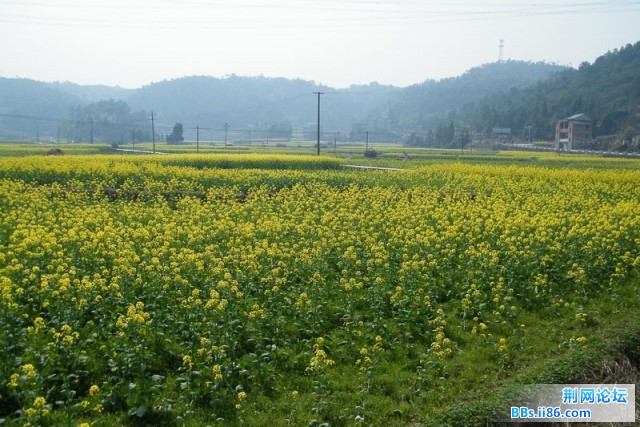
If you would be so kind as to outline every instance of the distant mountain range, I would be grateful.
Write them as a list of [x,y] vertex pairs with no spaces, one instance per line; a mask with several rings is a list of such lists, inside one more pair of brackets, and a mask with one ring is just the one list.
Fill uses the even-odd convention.
[[[166,133],[178,122],[184,124],[185,130],[194,133],[196,128],[220,129],[226,124],[236,131],[267,128],[277,123],[287,123],[291,128],[302,129],[307,123],[317,123],[317,99],[313,92],[322,92],[321,107],[323,130],[349,130],[353,122],[365,120],[369,111],[386,103],[390,96],[402,89],[375,83],[367,85],[355,85],[343,90],[318,85],[310,81],[260,77],[242,77],[233,75],[226,78],[195,76],[154,83],[134,90],[105,86],[83,86],[67,82],[46,83],[23,79],[0,78],[0,138],[24,137],[28,138],[57,136],[60,128],[63,133],[74,127],[69,122],[80,122],[84,129],[91,120],[98,121],[94,105],[99,103],[108,109],[114,107],[113,101],[109,107],[105,100],[125,102],[116,108],[126,108],[130,113],[143,111],[148,118],[153,110],[157,131]],[[142,125],[150,127],[150,122]]]
[[606,54],[592,64],[584,63],[577,70],[552,64],[512,61],[487,64],[471,69],[460,76],[401,88],[373,83],[339,90],[298,79],[229,76],[225,78],[195,76],[153,83],[138,89],[127,89],[99,85],[83,86],[67,82],[46,83],[25,79],[0,78],[0,138],[56,138],[124,142],[149,138],[152,110],[157,134],[169,134],[176,123],[183,123],[186,139],[195,138],[196,127],[206,133],[219,132],[226,124],[237,133],[287,128],[301,130],[317,122],[317,96],[312,92],[321,92],[321,120],[324,133],[340,132],[342,137],[354,132],[386,133],[396,139],[403,134],[433,130],[444,125],[457,129],[488,130],[497,126],[511,128],[516,135],[532,126],[535,138],[552,138],[555,120],[576,113],[586,113],[598,121],[600,132],[622,132],[637,125],[640,100],[640,42]]
[[[175,123],[183,123],[186,134],[195,132],[196,127],[207,129],[220,129],[226,124],[237,131],[268,128],[276,124],[287,124],[294,129],[301,129],[317,122],[317,99],[313,92],[321,92],[321,119],[323,132],[340,132],[345,136],[355,129],[398,133],[413,126],[421,116],[415,113],[414,120],[389,120],[389,114],[398,119],[404,102],[409,101],[408,108],[425,107],[430,113],[456,107],[467,101],[469,96],[475,99],[511,86],[523,87],[544,79],[560,68],[554,65],[510,61],[476,68],[457,78],[433,81],[404,89],[380,84],[356,85],[339,90],[298,79],[232,76],[225,78],[193,76],[150,84],[138,89],[127,89],[99,85],[85,86],[67,82],[46,83],[23,79],[0,78],[0,137],[56,137],[61,131],[64,137],[82,138],[82,134],[89,132],[89,121],[98,121],[94,104],[103,101],[101,105],[109,109],[105,100],[124,101],[129,113],[144,111],[147,117],[153,111],[158,131],[168,133]],[[492,76],[493,71],[509,77],[498,83]],[[109,113],[101,115],[113,127],[113,118],[108,118]],[[131,132],[122,130],[125,141]],[[135,123],[128,120],[127,127],[136,127]],[[97,140],[103,139],[101,133],[95,134]],[[149,127],[150,123],[138,123]],[[415,98],[423,99],[416,103]]]

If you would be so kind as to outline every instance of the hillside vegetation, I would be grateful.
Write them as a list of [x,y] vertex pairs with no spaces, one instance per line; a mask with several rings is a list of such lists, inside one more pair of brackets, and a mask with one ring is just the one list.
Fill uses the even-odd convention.
[[389,107],[387,113],[396,128],[413,131],[433,129],[442,121],[451,117],[457,109],[481,100],[487,97],[535,85],[553,76],[567,67],[541,62],[535,63],[519,61],[506,61],[487,64],[472,69],[460,76],[436,81],[430,80],[418,85],[408,87],[394,97],[389,103]]
[[550,140],[554,139],[555,125],[558,120],[579,113],[584,113],[595,121],[595,136],[619,134],[618,141],[630,140],[640,132],[640,42],[610,52],[600,57],[592,64],[582,63],[578,69],[566,69],[558,72],[548,79],[526,88],[512,87],[498,94],[484,98],[449,111],[448,116],[440,116],[444,123],[454,122],[457,128],[469,127],[475,131],[489,131],[495,127],[510,127],[514,136],[525,136],[527,126],[532,126],[532,138]]

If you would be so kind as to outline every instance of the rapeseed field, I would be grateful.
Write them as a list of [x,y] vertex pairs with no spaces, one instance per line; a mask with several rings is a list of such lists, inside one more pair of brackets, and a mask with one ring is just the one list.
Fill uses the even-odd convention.
[[[0,421],[7,425],[353,425],[468,424],[457,408],[526,373],[544,374],[540,362],[602,350],[603,335],[637,315],[640,256],[640,171],[635,168],[580,168],[456,162],[415,167],[398,172],[342,170],[339,160],[325,157],[236,155],[94,156],[0,157]],[[571,381],[571,372],[564,372],[556,381]]]

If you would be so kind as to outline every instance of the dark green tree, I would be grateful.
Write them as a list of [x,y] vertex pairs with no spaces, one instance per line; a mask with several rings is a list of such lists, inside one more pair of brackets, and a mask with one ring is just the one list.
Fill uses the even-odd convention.
[[471,138],[470,133],[468,128],[465,128],[460,131],[459,138],[459,145],[462,150],[466,147],[471,143]]
[[183,142],[184,141],[183,132],[183,125],[180,123],[176,123],[171,134],[167,135],[166,140],[168,144],[179,144]]
[[270,139],[280,139],[289,141],[292,136],[292,127],[289,121],[280,121],[276,123],[271,124],[268,129],[268,135]]
[[129,139],[132,129],[134,129],[133,118],[130,108],[124,101],[110,99],[96,102],[83,107],[78,107],[72,110],[71,115],[72,119],[66,122],[63,127],[64,134],[70,138],[79,141],[87,141],[92,140],[97,142],[122,143],[125,139]]

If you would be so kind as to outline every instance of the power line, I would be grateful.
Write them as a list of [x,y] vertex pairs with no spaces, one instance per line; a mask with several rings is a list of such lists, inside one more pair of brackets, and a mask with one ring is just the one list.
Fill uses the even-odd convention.
[[467,1],[457,2],[389,1],[377,1],[373,3],[369,0],[352,1],[338,0],[283,2],[274,1],[267,3],[252,1],[185,1],[181,0],[147,3],[143,4],[132,2],[89,3],[85,1],[77,3],[69,2],[48,3],[37,1],[18,1],[4,0],[3,5],[23,6],[30,9],[34,7],[57,8],[71,9],[75,8],[88,10],[95,9],[110,9],[118,11],[136,9],[143,11],[151,9],[162,9],[172,11],[197,8],[218,10],[222,8],[230,9],[289,10],[319,11],[323,10],[345,12],[352,11],[362,13],[414,12],[427,9],[436,9],[440,10],[444,7],[485,9],[489,7],[510,9],[523,8],[530,8],[589,7],[611,7],[637,4],[632,0],[612,2],[608,1],[584,1],[574,2],[566,1],[560,4],[556,2],[517,3],[512,1],[506,2],[473,2]]
[[104,121],[95,121],[91,119],[81,120],[65,118],[44,117],[28,115],[16,114],[0,113],[0,117],[12,118],[17,119],[37,121],[42,121],[64,123],[71,124],[88,125],[92,123],[96,125],[105,126],[114,126],[135,128],[141,126],[135,126],[134,123],[140,123],[140,120],[134,120],[124,123],[120,123]]
[[69,121],[65,119],[54,118],[48,117],[40,117],[27,115],[15,114],[10,114],[0,113],[0,117],[5,117],[9,118],[22,119],[38,121],[61,122]]
[[[608,1],[595,1],[591,2],[548,4],[462,3],[443,3],[422,5],[418,3],[406,3],[412,6],[408,9],[401,4],[382,2],[382,5],[391,5],[395,8],[391,10],[380,8],[337,8],[330,12],[341,12],[341,16],[320,17],[315,16],[313,21],[300,22],[298,18],[278,21],[264,21],[262,16],[256,15],[249,21],[247,15],[241,19],[196,19],[190,18],[180,19],[176,16],[159,19],[149,20],[134,16],[131,20],[116,19],[56,18],[49,14],[39,17],[33,16],[31,8],[28,15],[15,15],[3,14],[0,22],[19,24],[50,26],[63,26],[156,29],[179,29],[230,30],[296,28],[322,28],[348,26],[412,23],[448,22],[452,20],[500,19],[533,16],[573,14],[614,13],[640,10],[640,3],[633,1],[612,2]],[[299,8],[305,10],[318,10],[318,6],[292,5],[279,5],[252,5],[252,9],[277,10],[287,10]],[[33,4],[44,6],[42,2]],[[58,7],[68,6],[60,3]],[[98,6],[89,4],[88,8]],[[225,5],[233,7],[231,3]]]

